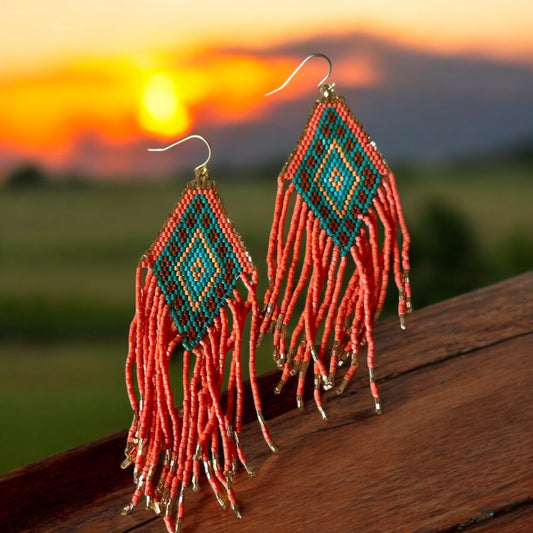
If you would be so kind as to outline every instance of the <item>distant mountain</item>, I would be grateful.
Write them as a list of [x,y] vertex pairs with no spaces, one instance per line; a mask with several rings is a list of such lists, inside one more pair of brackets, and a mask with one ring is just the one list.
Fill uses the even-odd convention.
[[[376,88],[350,87],[337,83],[337,92],[345,97],[351,108],[384,153],[389,159],[442,160],[459,157],[483,156],[500,147],[506,147],[533,138],[533,65],[509,62],[470,55],[449,55],[418,50],[363,34],[353,34],[340,37],[324,37],[268,50],[265,54],[281,54],[304,58],[312,52],[321,51],[333,60],[333,72],[331,80],[335,81],[335,64],[342,64],[343,68],[352,61],[355,66],[362,56],[377,66],[383,78]],[[269,159],[287,156],[298,138],[313,102],[314,95],[294,102],[278,104],[268,119],[239,125],[219,131],[210,131],[211,139],[217,147],[217,158],[227,154],[242,162],[255,158]]]

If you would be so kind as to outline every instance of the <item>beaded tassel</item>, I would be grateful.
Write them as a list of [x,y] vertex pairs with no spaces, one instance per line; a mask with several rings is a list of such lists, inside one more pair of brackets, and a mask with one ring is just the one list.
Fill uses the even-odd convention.
[[[319,412],[326,419],[321,400],[321,389],[328,390],[334,386],[336,368],[348,361],[349,366],[337,388],[337,394],[342,393],[355,372],[361,347],[366,344],[366,356],[371,389],[377,413],[382,411],[374,370],[374,324],[383,305],[391,267],[399,293],[398,311],[402,329],[405,329],[404,313],[411,311],[409,272],[409,235],[405,225],[394,176],[374,143],[348,108],[343,98],[334,94],[333,85],[321,85],[322,97],[315,103],[301,138],[278,177],[278,188],[267,258],[269,286],[264,299],[264,318],[260,327],[259,341],[267,331],[273,332],[273,358],[283,374],[275,392],[279,394],[286,381],[292,376],[298,375],[297,406],[302,409],[305,376],[312,359],[315,386],[314,397]],[[294,312],[299,301],[304,310],[298,315]]]
[[[247,315],[251,312],[251,325],[249,365],[250,380],[257,414],[265,439],[272,451],[277,452],[264,421],[255,373],[255,352],[259,315],[256,296],[257,272],[246,249],[228,217],[204,165],[195,170],[195,179],[189,183],[159,235],[139,263],[136,278],[136,312],[130,327],[126,377],[128,394],[135,416],[129,432],[123,469],[134,463],[134,481],[136,486],[131,502],[124,510],[125,515],[145,496],[147,507],[163,516],[169,532],[180,531],[184,513],[184,496],[190,484],[195,492],[199,489],[200,472],[202,468],[219,503],[224,509],[231,507],[240,519],[240,513],[231,483],[239,460],[251,476],[253,472],[247,463],[240,442],[242,425],[243,393],[241,358],[244,325]],[[170,360],[182,352],[183,372],[183,407],[176,409],[169,374]],[[222,406],[220,398],[227,365],[229,369],[226,407]],[[247,297],[242,297],[236,285],[240,279]]]

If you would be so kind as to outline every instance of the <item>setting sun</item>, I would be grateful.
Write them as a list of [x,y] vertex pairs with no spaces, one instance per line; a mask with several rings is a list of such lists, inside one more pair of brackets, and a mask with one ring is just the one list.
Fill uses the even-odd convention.
[[191,126],[191,117],[186,107],[179,97],[176,84],[172,76],[168,74],[160,72],[151,76],[142,90],[141,107],[139,118],[140,123],[145,131],[165,137],[169,137],[184,133]]

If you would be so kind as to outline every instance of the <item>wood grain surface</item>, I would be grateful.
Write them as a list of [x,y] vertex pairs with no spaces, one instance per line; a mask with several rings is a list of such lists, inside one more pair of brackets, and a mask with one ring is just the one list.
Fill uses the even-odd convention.
[[[329,420],[323,421],[309,398],[303,414],[295,409],[294,390],[289,387],[277,398],[271,392],[279,377],[277,371],[261,377],[260,385],[271,432],[281,450],[279,457],[270,453],[250,412],[243,436],[246,454],[257,474],[252,478],[240,470],[233,483],[244,515],[241,521],[219,507],[204,478],[199,495],[187,492],[184,532],[422,532],[434,531],[533,532],[533,272],[414,312],[409,318],[407,331],[402,332],[396,321],[384,321],[376,329],[376,363],[385,414],[375,416],[364,367],[360,368],[346,392],[340,398],[332,391],[323,398]],[[141,506],[124,518],[119,512],[133,494],[131,471],[120,471],[125,436],[122,432],[12,472],[0,478],[0,532],[32,531],[131,532],[165,532],[164,523]]]

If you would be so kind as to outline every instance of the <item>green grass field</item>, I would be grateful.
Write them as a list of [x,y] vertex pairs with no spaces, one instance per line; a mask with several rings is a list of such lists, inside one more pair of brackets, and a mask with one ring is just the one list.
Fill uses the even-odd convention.
[[[16,190],[0,189],[0,364],[0,419],[3,425],[0,443],[0,471],[5,471],[128,426],[131,415],[125,391],[123,373],[128,325],[134,309],[133,286],[136,261],[153,239],[181,193],[183,181],[160,183],[58,186]],[[469,277],[469,289],[533,267],[532,210],[533,191],[531,170],[520,166],[507,174],[504,169],[419,169],[397,175],[411,234],[420,235],[419,242],[432,241],[426,206],[436,202],[449,207],[470,235],[472,250],[487,272],[477,272],[477,265]],[[262,275],[275,190],[274,182],[248,180],[237,183],[218,178],[219,190]],[[412,279],[417,303],[417,266],[427,279],[422,283],[423,304],[453,294],[453,285],[445,294],[431,293],[431,283],[439,283],[426,253],[415,241]],[[260,354],[259,372],[273,368],[267,348]],[[453,259],[447,267],[445,278],[457,276]],[[265,286],[263,278],[259,293],[261,297]]]

